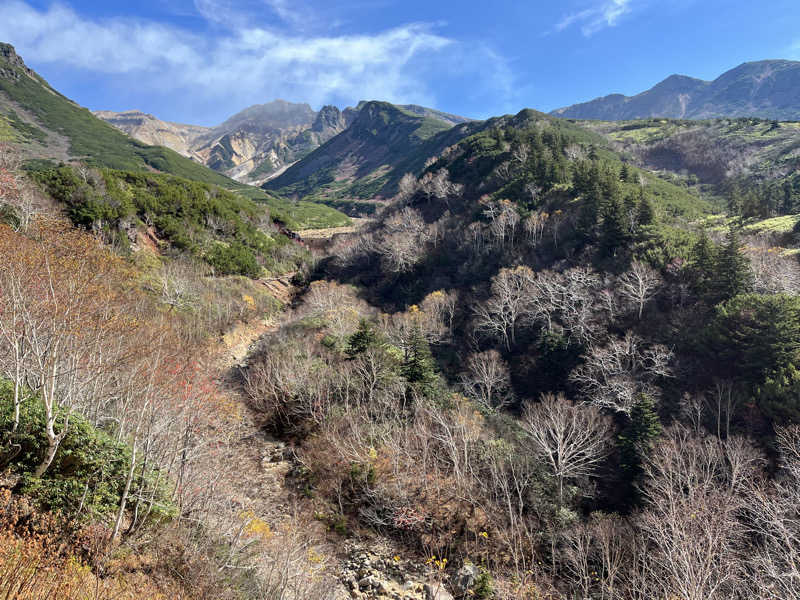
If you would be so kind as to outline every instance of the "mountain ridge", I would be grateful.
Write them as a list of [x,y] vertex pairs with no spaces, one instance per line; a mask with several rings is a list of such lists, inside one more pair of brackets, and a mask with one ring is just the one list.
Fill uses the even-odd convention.
[[[351,125],[356,119],[362,108],[370,102],[362,100],[356,106],[342,109],[332,105],[325,105],[315,112],[308,103],[294,103],[278,99],[268,103],[249,106],[233,115],[217,126],[205,127],[168,122],[139,111],[95,111],[95,115],[105,120],[129,135],[146,143],[156,143],[170,148],[194,160],[244,183],[262,184],[280,175],[299,160]],[[452,126],[471,121],[464,117],[413,104],[397,105],[399,109],[415,116],[432,119]]]
[[362,210],[361,202],[388,198],[394,195],[397,182],[407,172],[421,172],[426,160],[436,155],[485,122],[481,121],[465,121],[457,125],[427,114],[430,109],[413,112],[406,107],[379,101],[359,102],[357,116],[344,131],[333,137],[278,176],[264,183],[262,187],[267,190],[277,190],[289,197],[310,198],[342,208],[354,203]]
[[723,73],[710,82],[685,75],[673,74],[647,90],[635,95],[612,94],[554,110],[549,114],[564,118],[602,120],[626,120],[648,118],[678,118],[699,119],[733,117],[754,117],[781,120],[800,120],[800,101],[792,90],[796,90],[800,84],[800,62],[781,59],[771,59],[743,63]]

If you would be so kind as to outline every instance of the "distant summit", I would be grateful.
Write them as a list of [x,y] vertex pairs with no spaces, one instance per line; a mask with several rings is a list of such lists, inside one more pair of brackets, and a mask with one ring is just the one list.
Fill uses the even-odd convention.
[[550,114],[564,118],[604,120],[625,120],[655,117],[697,119],[725,117],[753,117],[782,120],[800,120],[800,62],[784,60],[765,60],[745,63],[727,72],[710,82],[682,75],[672,75],[652,88],[634,96],[614,94],[555,110]]
[[[95,115],[142,142],[164,145],[213,169],[245,183],[260,184],[279,176],[288,168],[349,127],[356,121],[362,109],[371,103],[362,100],[355,108],[350,107],[343,110],[329,105],[316,112],[306,103],[294,103],[279,99],[268,103],[251,106],[234,115],[218,126],[209,128],[166,122],[139,111],[113,112],[96,110]],[[466,118],[416,105],[404,105],[396,108],[408,115],[428,119],[447,126],[469,122]]]

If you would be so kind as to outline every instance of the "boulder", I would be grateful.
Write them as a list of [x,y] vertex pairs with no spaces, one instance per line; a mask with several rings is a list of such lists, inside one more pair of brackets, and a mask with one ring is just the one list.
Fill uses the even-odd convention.
[[456,598],[466,598],[476,579],[480,572],[477,566],[470,564],[464,564],[451,578],[451,586]]
[[439,583],[426,583],[424,587],[425,595],[425,600],[455,600],[453,596],[446,590],[443,584]]

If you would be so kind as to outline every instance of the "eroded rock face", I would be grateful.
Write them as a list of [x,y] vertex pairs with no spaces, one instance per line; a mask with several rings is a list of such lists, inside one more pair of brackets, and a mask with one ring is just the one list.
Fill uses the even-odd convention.
[[202,162],[194,148],[198,139],[209,132],[210,128],[166,122],[144,112],[134,110],[117,113],[110,111],[95,111],[95,115],[143,143],[167,147],[183,155]]
[[242,182],[262,183],[345,129],[347,124],[342,112],[336,107],[326,106],[316,113],[308,104],[298,104],[277,100],[270,103],[247,108],[216,127],[203,127],[163,121],[149,114],[139,111],[114,112],[110,111],[94,111],[96,115],[132,137],[147,144],[164,146]]

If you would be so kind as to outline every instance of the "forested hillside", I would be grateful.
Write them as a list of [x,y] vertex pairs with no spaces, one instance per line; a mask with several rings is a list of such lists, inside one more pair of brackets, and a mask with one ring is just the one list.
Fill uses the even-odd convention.
[[[674,184],[623,161],[594,134],[573,124],[526,111],[448,147],[419,177],[403,177],[396,200],[366,233],[340,241],[312,278],[301,306],[280,331],[265,338],[247,370],[249,398],[275,433],[298,441],[301,460],[308,470],[303,480],[326,522],[343,536],[370,534],[428,559],[433,579],[459,597],[506,598],[796,598],[792,568],[795,528],[790,507],[795,498],[800,348],[800,269],[795,256],[775,244],[785,238],[751,233],[736,219],[710,218],[716,209],[694,188]],[[378,569],[377,582],[343,579],[352,589],[378,599],[400,579],[391,569]]]
[[798,174],[798,149],[800,145],[800,126],[795,122],[781,122],[750,118],[695,121],[658,119],[617,122],[578,122],[608,137],[614,147],[627,158],[648,169],[661,171],[679,185],[687,186],[708,196],[717,196],[719,204],[730,212],[750,219],[775,217],[800,213],[800,178]]
[[360,105],[358,114],[348,128],[293,165],[279,176],[265,183],[263,187],[285,196],[321,202],[355,213],[372,213],[375,209],[374,201],[390,199],[396,192],[397,184],[403,173],[420,171],[424,166],[425,161],[473,130],[482,126],[480,122],[452,124],[430,116],[417,106],[417,113],[385,102],[368,102]]

